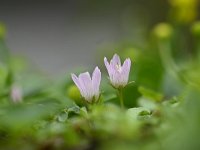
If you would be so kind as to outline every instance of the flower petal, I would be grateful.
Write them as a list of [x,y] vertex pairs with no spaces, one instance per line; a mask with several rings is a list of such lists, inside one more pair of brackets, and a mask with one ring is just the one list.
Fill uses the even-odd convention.
[[96,97],[97,99],[99,95],[99,89],[101,78],[101,73],[99,68],[97,67],[96,67],[92,75],[92,82],[94,93]]
[[104,57],[104,63],[106,67],[109,77],[112,76],[112,70],[113,70],[111,65],[109,63],[106,57]]
[[119,56],[116,54],[115,53],[110,63],[111,64],[116,67],[117,66],[121,66],[121,62]]
[[72,79],[78,88],[82,96],[83,96],[84,93],[84,89],[81,84],[78,77],[74,74],[71,74]]
[[93,95],[93,91],[92,82],[89,72],[86,72],[79,75],[79,81],[81,85],[82,88],[83,86],[84,94],[85,95],[82,95],[85,99],[89,101],[90,100],[92,99]]
[[131,64],[131,62],[130,58],[129,58],[125,60],[122,67],[122,72],[121,72],[123,79],[121,80],[123,80],[125,84],[127,84],[129,76]]
[[109,65],[108,61],[106,57],[104,57],[104,63],[107,69],[108,70],[109,70],[110,64]]
[[75,74],[71,74],[72,79],[78,88],[79,87],[80,87],[79,79],[78,78]]

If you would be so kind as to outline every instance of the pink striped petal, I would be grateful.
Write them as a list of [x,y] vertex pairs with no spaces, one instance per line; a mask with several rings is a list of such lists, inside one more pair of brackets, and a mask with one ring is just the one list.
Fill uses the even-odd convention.
[[99,95],[99,89],[101,78],[101,73],[99,68],[97,67],[96,67],[93,73],[92,77],[92,81],[94,93],[97,98]]
[[129,58],[124,61],[123,66],[121,66],[121,62],[119,56],[116,54],[115,54],[110,62],[110,65],[108,62],[106,58],[104,58],[104,62],[108,72],[111,84],[116,88],[123,87],[128,83],[129,74],[131,65],[131,60]]
[[92,92],[92,81],[89,73],[87,72],[83,73],[79,75],[79,80],[81,85],[84,89],[84,94],[82,96],[87,100],[91,99],[92,96],[90,95],[94,94]]
[[119,56],[116,54],[114,54],[113,58],[111,60],[110,64],[112,64],[114,66],[121,66],[121,62]]
[[71,74],[72,80],[73,80],[75,84],[78,88],[82,96],[83,96],[85,92],[85,88],[82,84],[79,79],[75,74]]

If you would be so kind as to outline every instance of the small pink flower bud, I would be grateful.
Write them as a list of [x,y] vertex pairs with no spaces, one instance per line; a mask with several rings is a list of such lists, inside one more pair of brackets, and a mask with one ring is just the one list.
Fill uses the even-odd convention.
[[110,63],[108,62],[106,57],[104,58],[104,62],[108,72],[110,81],[113,87],[118,89],[119,88],[125,87],[128,83],[130,69],[131,65],[131,61],[130,58],[127,58],[124,62],[122,66],[121,63],[119,56],[116,53],[111,60]]
[[88,72],[82,73],[77,77],[75,74],[70,75],[72,76],[72,79],[78,88],[82,96],[87,102],[92,103],[93,101],[96,102],[99,100],[100,92],[99,88],[101,79],[101,73],[98,67],[96,67],[92,75],[92,78]]
[[10,95],[13,102],[16,103],[22,102],[22,91],[20,87],[16,86],[12,86]]

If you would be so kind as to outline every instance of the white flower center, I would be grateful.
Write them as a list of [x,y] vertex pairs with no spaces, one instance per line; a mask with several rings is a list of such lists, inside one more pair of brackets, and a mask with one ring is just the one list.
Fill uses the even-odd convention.
[[117,71],[120,72],[121,72],[122,69],[120,68],[122,68],[120,64],[117,64],[116,67]]

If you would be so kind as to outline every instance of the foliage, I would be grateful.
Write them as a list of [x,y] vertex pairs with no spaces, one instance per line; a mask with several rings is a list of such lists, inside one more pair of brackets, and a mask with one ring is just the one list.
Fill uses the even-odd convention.
[[[200,113],[200,68],[199,26],[199,22],[193,23],[189,20],[193,20],[195,15],[193,14],[192,19],[186,18],[185,22],[178,11],[178,24],[174,23],[162,23],[157,25],[152,31],[154,32],[146,42],[143,47],[136,47],[132,44],[119,44],[117,53],[124,58],[130,57],[133,62],[132,69],[130,75],[130,80],[135,82],[128,85],[123,89],[123,94],[125,105],[125,109],[120,108],[119,104],[119,100],[115,92],[109,84],[107,79],[103,78],[101,86],[102,91],[100,104],[86,106],[82,99],[78,90],[74,85],[68,75],[61,79],[53,81],[40,74],[35,70],[30,70],[31,65],[24,61],[10,55],[4,41],[4,26],[0,27],[1,34],[0,41],[0,107],[0,149],[18,149],[22,150],[33,149],[38,149],[42,150],[51,149],[57,149],[88,150],[93,149],[106,150],[111,148],[118,150],[125,149],[130,150],[134,149],[151,150],[159,149],[166,150],[186,150],[191,149],[195,150],[200,148],[199,138],[200,138],[199,129],[200,121],[199,117]],[[19,101],[12,101],[11,93],[14,84],[22,91],[23,99]],[[184,41],[177,43],[177,39],[181,39],[180,31],[187,30],[194,41],[193,45]],[[187,51],[179,49],[181,43],[194,48]],[[180,7],[177,2],[174,7]],[[185,53],[185,55],[178,55],[178,53]]]

